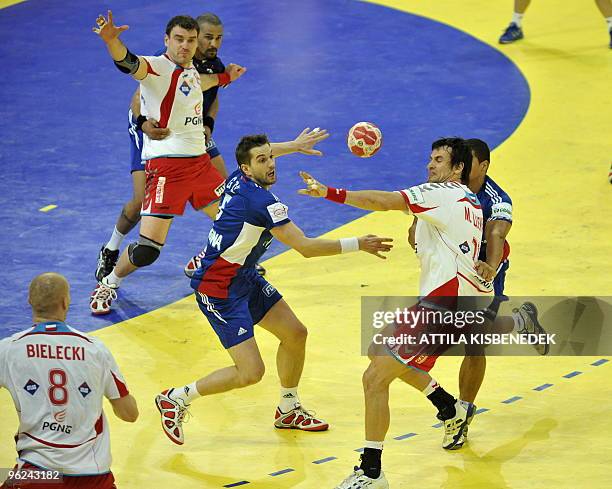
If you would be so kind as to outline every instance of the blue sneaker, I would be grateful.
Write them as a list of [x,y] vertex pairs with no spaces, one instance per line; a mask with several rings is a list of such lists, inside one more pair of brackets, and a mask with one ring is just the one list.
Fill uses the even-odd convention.
[[521,39],[524,37],[522,29],[514,23],[510,23],[502,35],[499,39],[499,44],[509,44]]

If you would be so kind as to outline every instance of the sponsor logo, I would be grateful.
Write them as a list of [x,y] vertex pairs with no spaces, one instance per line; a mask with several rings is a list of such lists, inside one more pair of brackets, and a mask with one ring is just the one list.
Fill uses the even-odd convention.
[[203,124],[203,119],[201,115],[200,116],[192,117],[186,117],[185,120],[184,125],[189,125],[198,126]]
[[66,415],[66,410],[62,410],[54,414],[54,418],[58,423],[62,423],[65,419]]
[[208,240],[210,246],[220,251],[221,246],[222,242],[223,236],[219,234],[213,229],[211,229],[209,233]]
[[78,390],[83,397],[84,398],[91,393],[91,389],[85,381],[84,383],[79,386],[78,389]]
[[225,189],[225,182],[224,182],[218,186],[214,191],[215,195],[217,196],[221,196],[223,193]]
[[276,291],[276,289],[269,283],[265,285],[263,289],[263,293],[268,297],[272,297],[272,296]]
[[188,394],[190,390],[189,386],[185,386],[184,389],[185,395],[189,395]]
[[409,202],[412,204],[422,204],[425,200],[419,187],[418,186],[416,187],[412,187],[408,189],[407,190]]
[[202,109],[202,105],[199,101],[199,103],[195,105],[194,110],[195,114],[197,115],[201,115]]
[[470,249],[470,247],[467,241],[459,245],[460,250],[465,254],[469,253]]
[[32,380],[30,378],[26,384],[25,383],[24,390],[33,396],[37,391],[39,389],[39,385],[34,381]]
[[238,332],[238,336],[240,336],[247,333],[247,330],[245,328],[241,327],[240,328]]
[[186,96],[188,96],[191,91],[191,88],[187,82],[188,81],[182,81],[184,82],[180,85],[179,90]]
[[69,425],[64,425],[56,422],[52,422],[44,421],[42,427],[43,430],[47,430],[65,433],[70,434],[72,430],[73,427]]
[[277,223],[288,218],[288,207],[280,202],[277,202],[268,206],[267,205],[267,210],[273,222],[273,223]]

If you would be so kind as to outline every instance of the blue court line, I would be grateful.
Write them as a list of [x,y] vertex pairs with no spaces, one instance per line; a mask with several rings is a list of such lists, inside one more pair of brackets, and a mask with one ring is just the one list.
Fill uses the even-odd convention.
[[251,482],[247,481],[240,481],[238,482],[229,484],[222,486],[225,488],[229,488],[236,487],[248,484]]
[[283,475],[283,474],[295,471],[296,470],[291,468],[287,468],[282,470],[268,474],[268,475],[272,476],[276,476]]
[[608,362],[610,361],[607,359],[601,359],[591,364],[593,366],[599,366]]
[[394,438],[394,439],[400,441],[398,440],[403,440],[409,438],[410,438],[417,435],[417,433],[409,433],[395,437]]
[[514,396],[510,398],[500,402],[503,402],[501,403],[509,404],[519,400],[523,398],[519,396]]
[[443,426],[443,422],[438,422],[440,423],[437,423],[431,426],[434,428],[439,428]]
[[359,453],[363,453],[364,452],[364,448],[363,447],[361,448],[355,449],[354,451]]
[[533,389],[533,390],[538,391],[542,391],[553,386],[553,384],[550,384],[546,383],[534,388]]
[[480,408],[476,410],[475,414],[480,414],[491,410],[488,408]]
[[583,373],[584,372],[578,371],[574,371],[562,376],[565,378],[569,378],[567,379],[574,377]]
[[327,457],[322,459],[313,461],[312,463],[315,464],[322,464],[337,459],[337,457],[336,457],[330,456],[332,457]]

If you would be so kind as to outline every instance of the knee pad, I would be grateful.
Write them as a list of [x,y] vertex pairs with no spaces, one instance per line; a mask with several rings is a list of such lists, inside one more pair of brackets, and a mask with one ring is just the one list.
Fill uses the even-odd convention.
[[128,254],[130,262],[135,266],[142,267],[150,265],[156,261],[160,254],[162,245],[145,237],[141,236],[138,241],[130,244],[128,248]]

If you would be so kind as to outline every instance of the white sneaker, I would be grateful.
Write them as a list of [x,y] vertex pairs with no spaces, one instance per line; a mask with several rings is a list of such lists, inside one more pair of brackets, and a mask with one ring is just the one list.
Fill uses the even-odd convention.
[[93,315],[104,315],[110,313],[112,301],[117,299],[117,292],[118,286],[106,283],[103,278],[97,285],[90,297],[90,309]]
[[442,447],[448,450],[455,450],[462,447],[466,440],[466,428],[473,418],[476,408],[474,404],[458,400],[457,400],[455,404],[456,415],[451,419],[443,421],[445,432]]
[[183,405],[180,400],[177,401],[169,397],[173,389],[165,390],[155,397],[155,402],[161,416],[161,424],[164,432],[172,442],[178,445],[183,445],[184,441],[183,422],[187,420],[190,416],[188,409],[188,405]]
[[275,413],[275,418],[274,427],[281,429],[297,429],[305,431],[326,431],[329,427],[327,422],[320,418],[316,417],[314,412],[306,411],[299,403],[290,411],[284,414],[278,406]]
[[354,467],[354,472],[341,482],[335,489],[360,489],[364,488],[371,489],[389,489],[389,485],[384,474],[382,471],[377,479],[372,479],[365,476],[363,470],[358,467]]

